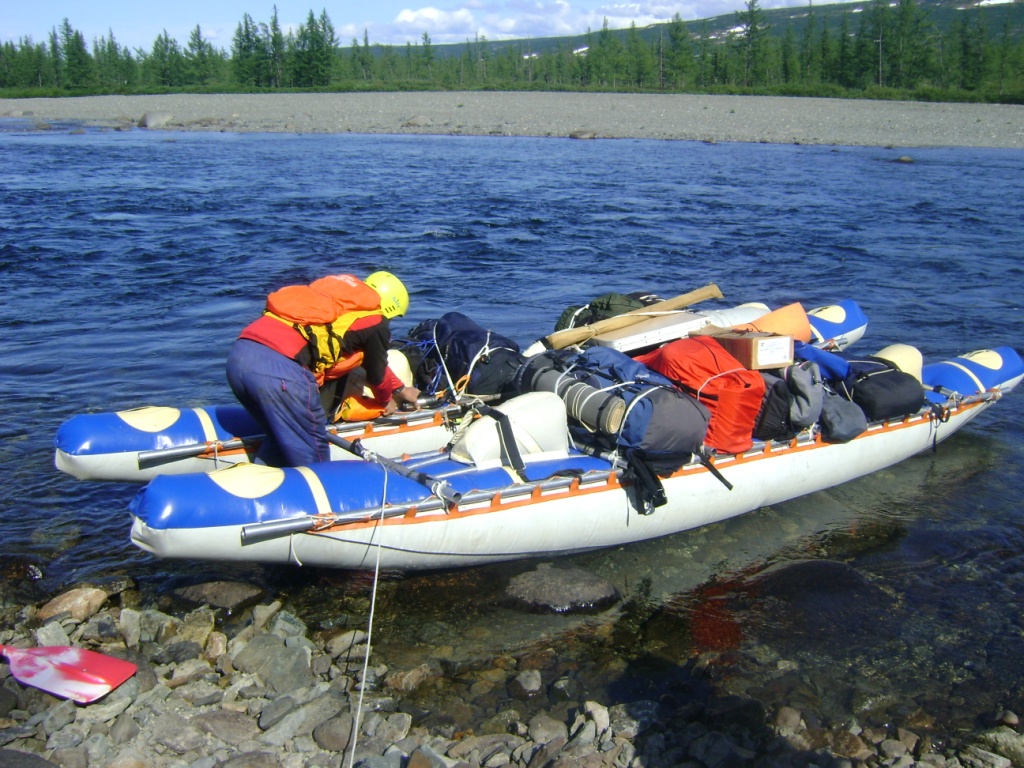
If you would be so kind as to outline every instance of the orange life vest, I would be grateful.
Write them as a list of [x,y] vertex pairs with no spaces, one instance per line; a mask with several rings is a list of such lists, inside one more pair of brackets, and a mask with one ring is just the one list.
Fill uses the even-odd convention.
[[363,359],[362,351],[345,356],[341,344],[345,333],[359,318],[381,313],[379,293],[351,274],[339,274],[321,278],[308,285],[287,286],[270,294],[267,299],[265,315],[290,326],[306,340],[313,359],[312,370],[319,386],[325,381],[341,377],[360,365]]

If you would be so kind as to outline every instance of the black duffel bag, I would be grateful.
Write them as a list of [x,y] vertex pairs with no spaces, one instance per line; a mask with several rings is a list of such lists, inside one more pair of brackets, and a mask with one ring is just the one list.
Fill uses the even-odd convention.
[[869,421],[882,421],[917,413],[925,404],[925,393],[922,384],[912,375],[899,370],[880,358],[869,357],[861,360],[850,360],[851,373],[844,381],[837,382],[836,391],[860,407]]

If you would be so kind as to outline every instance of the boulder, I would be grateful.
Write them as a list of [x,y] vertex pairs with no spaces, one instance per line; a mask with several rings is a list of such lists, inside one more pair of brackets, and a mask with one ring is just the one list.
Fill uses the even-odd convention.
[[170,112],[160,111],[148,111],[139,119],[138,126],[142,128],[147,128],[156,129],[165,127],[174,117]]
[[618,590],[611,583],[584,569],[568,567],[553,567],[548,563],[533,570],[514,577],[506,590],[506,599],[515,607],[532,612],[565,614],[572,613],[594,613],[608,608],[619,600]]

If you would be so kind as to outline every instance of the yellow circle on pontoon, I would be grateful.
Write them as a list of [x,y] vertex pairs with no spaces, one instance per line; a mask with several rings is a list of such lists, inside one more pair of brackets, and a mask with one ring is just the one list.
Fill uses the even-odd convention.
[[877,352],[874,356],[890,362],[903,372],[913,375],[917,380],[921,382],[923,362],[922,355],[917,348],[906,344],[899,343],[888,346]]
[[842,323],[846,318],[846,311],[841,305],[829,305],[813,309],[808,311],[808,314],[826,321],[834,323]]
[[262,497],[276,490],[284,482],[285,474],[283,469],[254,464],[237,464],[225,469],[215,471],[209,474],[210,479],[223,490],[239,498],[254,499]]
[[130,426],[141,431],[155,433],[166,429],[175,423],[180,416],[180,410],[172,407],[158,406],[148,406],[130,410],[117,412],[117,416]]

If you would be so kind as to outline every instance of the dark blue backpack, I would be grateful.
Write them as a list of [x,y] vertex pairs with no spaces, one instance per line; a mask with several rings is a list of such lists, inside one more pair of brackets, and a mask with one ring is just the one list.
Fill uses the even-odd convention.
[[616,448],[644,461],[658,475],[669,475],[701,452],[711,412],[694,398],[680,391],[669,379],[626,355],[611,348],[595,346],[564,361],[569,375],[595,388],[613,391],[626,401],[627,410],[621,429],[607,447]]
[[517,343],[507,337],[484,328],[462,313],[450,312],[435,320],[424,321],[413,330],[407,347],[418,349],[419,355],[414,370],[414,379],[418,388],[435,393],[454,386],[461,392],[479,395],[508,394],[508,388],[524,358]]

